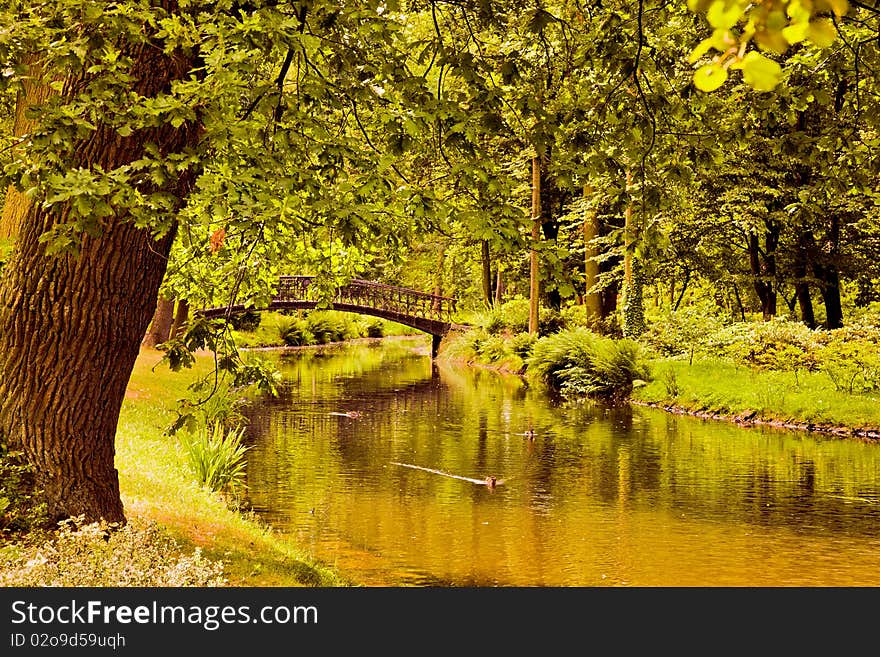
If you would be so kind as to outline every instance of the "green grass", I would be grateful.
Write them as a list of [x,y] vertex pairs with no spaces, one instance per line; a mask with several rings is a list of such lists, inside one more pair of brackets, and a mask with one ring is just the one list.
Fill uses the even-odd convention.
[[734,416],[756,415],[759,419],[863,429],[875,429],[880,427],[880,406],[877,394],[851,394],[837,390],[828,375],[823,373],[785,372],[757,370],[721,360],[695,360],[691,366],[686,360],[660,359],[652,362],[653,382],[633,392],[633,399],[637,401],[678,406],[690,411],[702,411]]
[[286,537],[277,533],[256,518],[229,508],[224,497],[198,484],[187,466],[185,453],[176,437],[163,436],[163,431],[173,420],[176,400],[185,396],[187,385],[198,375],[208,371],[211,359],[201,356],[193,370],[172,374],[166,366],[153,367],[162,356],[159,352],[144,350],[139,357],[130,381],[117,432],[117,465],[127,517],[138,521],[158,523],[188,550],[198,546],[206,557],[224,561],[224,573],[230,586],[340,586],[348,584],[343,577],[326,564],[319,564]]

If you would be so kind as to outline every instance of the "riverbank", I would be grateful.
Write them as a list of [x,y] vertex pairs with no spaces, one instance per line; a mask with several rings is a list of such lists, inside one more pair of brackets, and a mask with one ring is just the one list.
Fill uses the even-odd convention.
[[[636,386],[628,397],[632,403],[705,419],[722,420],[742,426],[767,426],[846,437],[880,440],[880,407],[878,394],[844,391],[824,372],[766,370],[737,364],[722,358],[687,359],[654,357],[649,359],[650,380]],[[535,385],[535,377],[528,377],[527,359],[514,352],[511,340],[477,335],[460,337],[445,349],[441,348],[440,357],[450,362],[517,375]],[[499,344],[486,348],[492,339]]]
[[876,440],[880,439],[880,400],[876,394],[852,393],[837,389],[826,374],[819,372],[805,372],[767,371],[738,365],[719,359],[696,360],[692,363],[678,359],[656,359],[651,362],[653,380],[647,385],[633,390],[631,402],[660,409],[670,412],[708,419],[728,421],[743,426],[769,426],[838,436]]
[[329,586],[345,584],[344,578],[327,566],[316,562],[306,553],[254,517],[229,508],[221,497],[196,484],[184,464],[175,439],[161,434],[173,419],[175,401],[185,395],[187,385],[210,366],[208,359],[201,359],[194,370],[174,373],[160,363],[161,351],[142,350],[131,377],[121,415],[117,437],[117,460],[123,501],[129,517],[155,522],[167,529],[184,548],[199,548],[205,557],[222,561],[229,586],[295,586],[312,585]]
[[[211,358],[199,357],[193,369],[175,373],[160,363],[162,352],[146,348],[139,354],[128,386],[118,425],[116,462],[128,527],[113,534],[107,548],[98,536],[76,536],[84,532],[53,534],[34,533],[21,543],[7,545],[0,553],[0,579],[9,585],[176,586],[294,587],[301,586],[345,586],[351,583],[330,565],[318,562],[292,542],[249,513],[231,508],[221,496],[197,484],[186,466],[177,439],[163,434],[173,420],[176,401],[186,395],[188,384],[211,369]],[[92,553],[92,558],[83,559],[81,553]]]

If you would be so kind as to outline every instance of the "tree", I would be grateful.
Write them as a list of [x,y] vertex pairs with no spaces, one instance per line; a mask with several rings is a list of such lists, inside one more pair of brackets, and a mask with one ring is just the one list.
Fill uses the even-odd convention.
[[[119,411],[140,342],[149,321],[174,233],[169,226],[158,240],[153,229],[139,225],[123,207],[101,209],[78,207],[74,189],[63,203],[30,203],[21,220],[17,246],[0,279],[0,395],[0,430],[12,444],[22,448],[32,466],[52,519],[82,515],[89,519],[124,520],[114,461],[114,442]],[[63,152],[67,183],[81,171],[108,173],[133,166],[151,153],[166,160],[182,156],[200,139],[199,121],[161,124],[127,131],[99,119],[88,131],[73,126]],[[133,96],[155,100],[191,73],[197,53],[174,46],[167,49],[155,25],[139,33],[117,34],[112,56],[123,66]],[[107,90],[100,73],[90,73],[85,61],[55,82],[60,94],[47,103],[49,110],[62,108],[86,94]],[[138,182],[131,188],[144,195],[163,194],[171,198],[167,210],[176,212],[194,182],[194,171],[182,165],[171,178]],[[56,254],[46,235],[66,235],[78,219],[99,223],[101,228],[71,237],[71,248]],[[157,12],[172,18],[179,10],[171,0],[160,3]],[[83,29],[71,45],[71,51],[83,45],[91,35]],[[30,141],[51,140],[56,134],[32,132]],[[34,22],[45,17],[20,10]],[[61,8],[59,18],[69,18]]]

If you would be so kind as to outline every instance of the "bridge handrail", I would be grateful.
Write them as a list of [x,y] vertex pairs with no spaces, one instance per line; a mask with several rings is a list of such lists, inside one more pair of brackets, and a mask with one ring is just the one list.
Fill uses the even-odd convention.
[[[457,299],[450,297],[422,292],[417,290],[360,279],[353,279],[349,284],[339,287],[333,296],[331,302],[361,304],[373,308],[406,315],[441,321],[451,321],[456,309]],[[276,302],[316,300],[317,295],[310,294],[309,289],[316,277],[300,275],[279,276],[278,287],[275,297]]]
[[[411,296],[434,300],[449,301],[453,303],[457,302],[457,298],[428,293],[400,286],[390,285],[362,279],[352,279],[348,285],[339,288],[338,293],[350,287],[364,287],[388,290],[400,292]],[[316,278],[314,276],[296,275],[285,275],[279,277],[279,283],[286,281],[298,281],[307,282],[309,283],[300,287],[305,288]]]

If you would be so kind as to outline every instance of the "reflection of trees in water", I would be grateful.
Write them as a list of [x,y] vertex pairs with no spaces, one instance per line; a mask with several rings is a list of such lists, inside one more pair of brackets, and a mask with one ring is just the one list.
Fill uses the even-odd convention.
[[[790,527],[800,531],[838,531],[875,535],[880,512],[879,460],[877,446],[845,441],[830,442],[794,434],[740,428],[628,406],[611,407],[550,403],[544,394],[525,385],[519,378],[431,363],[428,359],[371,355],[367,365],[350,363],[360,357],[356,350],[338,356],[289,362],[286,369],[292,377],[281,398],[249,410],[251,432],[272,445],[274,463],[253,464],[259,470],[284,469],[280,477],[294,477],[304,487],[309,476],[301,468],[320,468],[325,484],[337,478],[357,476],[356,491],[382,495],[390,515],[404,503],[435,504],[438,497],[455,496],[474,509],[483,505],[502,506],[529,519],[527,533],[535,539],[545,529],[540,518],[569,514],[594,503],[644,511],[666,511],[707,520]],[[386,467],[392,461],[408,462],[473,478],[493,474],[510,482],[493,494],[482,487],[447,481],[430,474]],[[286,452],[300,460],[295,468],[282,464]],[[468,516],[469,532],[478,531],[475,517]],[[355,411],[359,417],[330,415]]]

